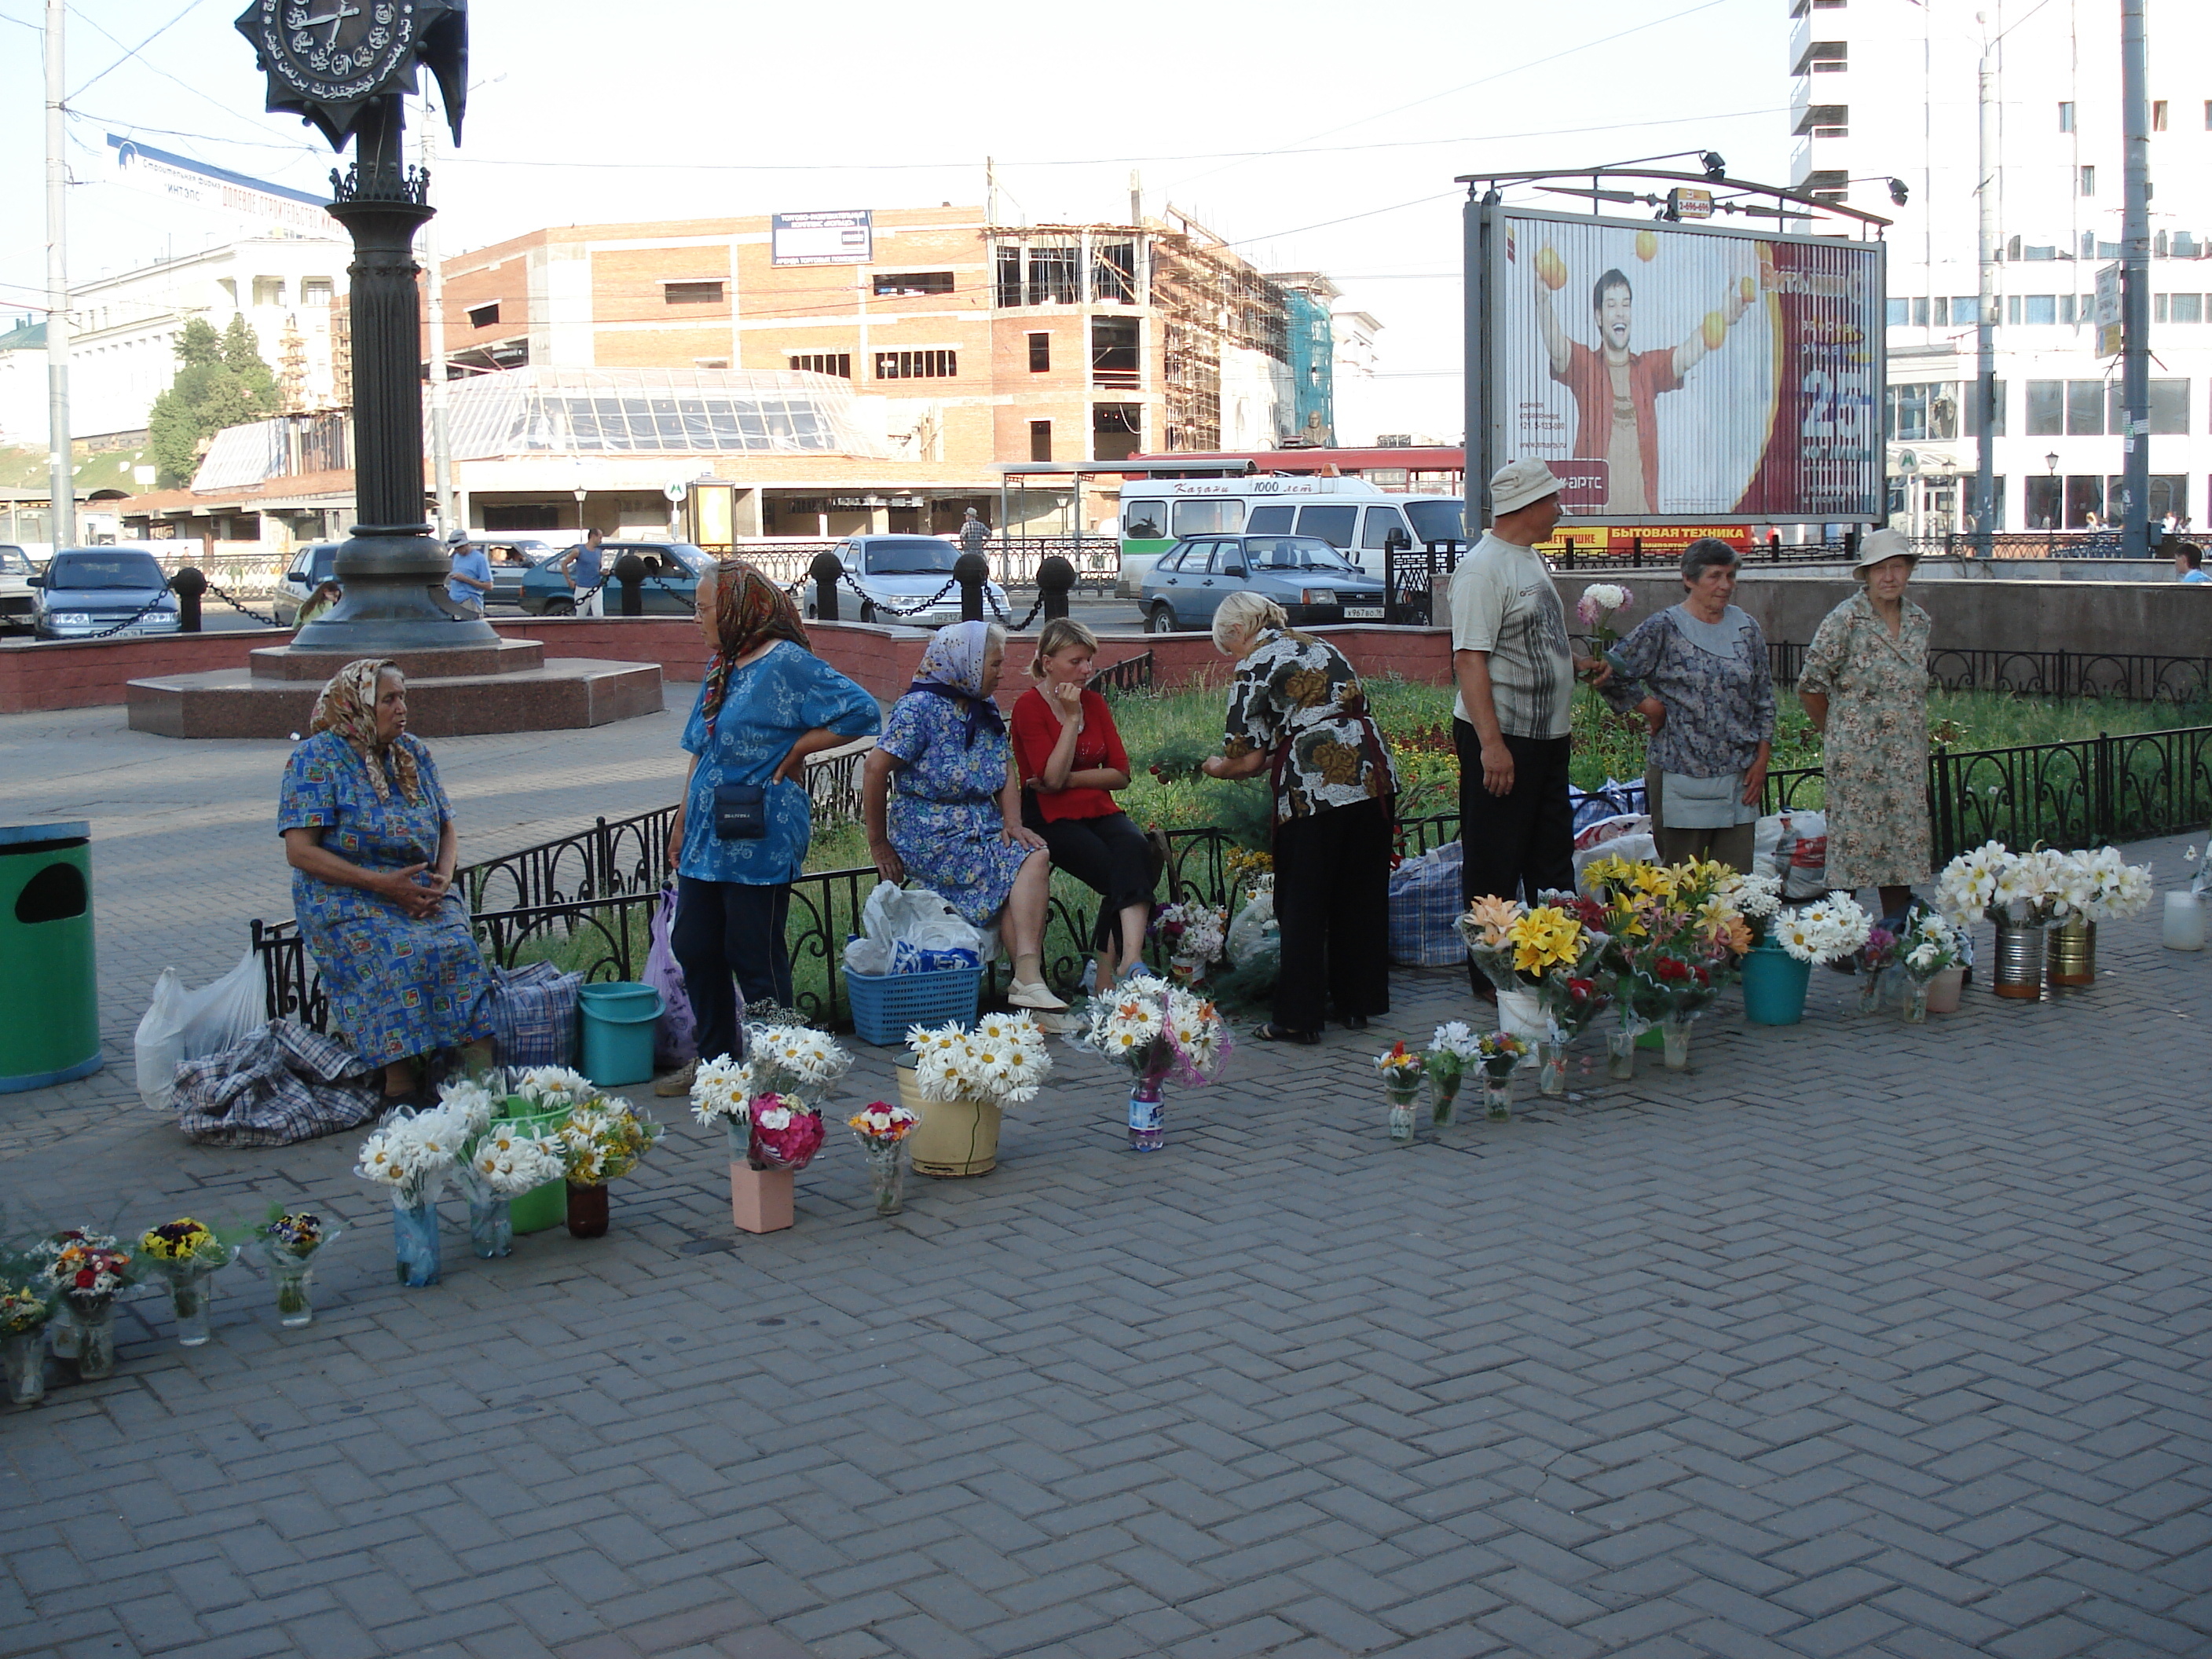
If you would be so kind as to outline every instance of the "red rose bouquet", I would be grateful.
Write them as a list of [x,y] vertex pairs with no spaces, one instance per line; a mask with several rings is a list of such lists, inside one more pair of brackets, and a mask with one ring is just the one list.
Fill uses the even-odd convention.
[[747,1104],[751,1123],[747,1160],[756,1170],[803,1170],[821,1146],[826,1132],[820,1111],[790,1095],[766,1094],[753,1097]]

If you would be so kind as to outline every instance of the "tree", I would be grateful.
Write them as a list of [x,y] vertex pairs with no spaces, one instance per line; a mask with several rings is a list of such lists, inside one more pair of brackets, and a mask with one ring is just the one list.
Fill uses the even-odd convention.
[[202,318],[188,321],[173,349],[180,365],[170,387],[156,397],[149,416],[149,445],[163,487],[188,486],[214,434],[223,428],[261,419],[274,410],[276,400],[274,374],[258,353],[258,340],[241,316],[236,314],[221,336]]

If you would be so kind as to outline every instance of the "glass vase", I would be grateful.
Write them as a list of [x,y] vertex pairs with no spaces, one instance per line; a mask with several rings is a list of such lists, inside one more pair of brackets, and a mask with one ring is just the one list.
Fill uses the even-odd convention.
[[431,1198],[410,1204],[403,1197],[394,1194],[392,1214],[398,1284],[408,1288],[422,1288],[439,1285],[441,1276],[441,1258],[436,1204]]
[[1924,981],[1909,978],[1903,988],[1900,1007],[1903,1021],[1909,1024],[1926,1024],[1929,1010],[1929,983]]
[[863,1140],[862,1145],[866,1164],[867,1176],[876,1215],[883,1218],[902,1212],[906,1153],[903,1139],[889,1141]]
[[313,1316],[311,1289],[313,1273],[311,1259],[281,1255],[270,1261],[270,1276],[275,1287],[276,1309],[282,1328],[298,1328],[312,1323]]
[[1510,1070],[1501,1075],[1486,1069],[1482,1077],[1482,1091],[1486,1118],[1494,1121],[1510,1121],[1512,1115],[1513,1089]]
[[44,1398],[46,1334],[43,1326],[0,1337],[0,1371],[10,1403],[20,1406],[36,1405]]
[[1547,1039],[1539,1043],[1538,1086],[1540,1094],[1550,1097],[1564,1097],[1567,1092],[1566,1073],[1566,1043],[1564,1040]]
[[1462,1074],[1456,1073],[1449,1073],[1432,1067],[1428,1073],[1431,1098],[1431,1119],[1432,1127],[1440,1128],[1452,1126],[1455,1121],[1455,1103],[1462,1081]]
[[571,1182],[568,1188],[567,1227],[571,1237],[580,1239],[604,1237],[609,1228],[608,1187],[603,1183],[586,1185]]
[[1870,1015],[1879,1012],[1882,1000],[1887,969],[1867,969],[1863,967],[1858,975],[1857,1002],[1858,1012],[1863,1015]]
[[1636,1047],[1638,1033],[1618,1030],[1607,1036],[1607,1076],[1615,1080],[1632,1080],[1636,1075]]
[[68,1305],[68,1322],[71,1327],[72,1346],[78,1375],[82,1380],[100,1380],[112,1375],[115,1361],[114,1312],[112,1297],[100,1297],[89,1307],[72,1301]]
[[178,1340],[181,1346],[191,1347],[204,1345],[210,1340],[210,1311],[215,1265],[191,1261],[176,1261],[161,1265],[159,1269],[169,1289]]
[[1164,1145],[1164,1079],[1158,1075],[1137,1078],[1132,1087],[1128,1100],[1128,1142],[1133,1151],[1147,1152],[1160,1150]]
[[469,1233],[472,1248],[478,1259],[490,1260],[507,1256],[512,1253],[514,1235],[509,1197],[486,1190],[467,1194]]
[[1689,1063],[1689,1050],[1692,1021],[1689,1017],[1670,1017],[1662,1022],[1663,1066],[1672,1070],[1686,1070]]
[[1409,1144],[1414,1139],[1416,1091],[1410,1089],[1387,1089],[1386,1094],[1389,1139],[1395,1144]]

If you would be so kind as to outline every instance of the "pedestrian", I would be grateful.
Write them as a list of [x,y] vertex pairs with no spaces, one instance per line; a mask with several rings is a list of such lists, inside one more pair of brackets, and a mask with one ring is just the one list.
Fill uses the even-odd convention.
[[556,563],[555,568],[565,576],[573,592],[576,594],[574,613],[603,617],[605,572],[602,550],[603,533],[594,526],[586,530],[584,541],[570,548]]
[[1755,619],[1730,603],[1741,556],[1726,543],[1709,536],[1691,542],[1680,565],[1686,599],[1647,618],[1608,654],[1617,671],[1601,694],[1617,709],[1643,713],[1651,730],[1644,781],[1658,856],[1668,864],[1708,858],[1747,873],[1753,862],[1755,821],[1770,759],[1775,702],[1765,641]]
[[969,507],[965,512],[963,520],[957,533],[958,543],[963,553],[985,554],[992,533],[989,526],[981,520],[975,508]]
[[1034,684],[1017,702],[1010,720],[1015,761],[1024,782],[1023,823],[1043,838],[1055,866],[1099,894],[1103,902],[1092,934],[1096,984],[1102,989],[1140,968],[1156,879],[1146,836],[1118,806],[1114,794],[1131,783],[1131,765],[1110,710],[1102,695],[1087,688],[1099,645],[1094,634],[1081,623],[1060,617],[1043,625],[1029,671]]
[[488,555],[482,546],[469,544],[465,532],[457,529],[447,538],[452,565],[446,589],[450,599],[479,617],[483,616],[493,585]]
[[1226,713],[1224,752],[1203,762],[1205,775],[1222,780],[1268,775],[1273,812],[1273,897],[1282,954],[1270,1020],[1254,1031],[1259,1041],[1318,1043],[1328,1016],[1354,1030],[1389,1011],[1389,890],[1397,778],[1387,745],[1370,715],[1358,672],[1336,647],[1290,629],[1283,607],[1249,589],[1232,592],[1216,610],[1212,626],[1215,648],[1237,663]]
[[324,579],[301,605],[295,619],[294,625],[295,631],[331,610],[343,597],[343,588],[335,577]]
[[[740,1000],[790,1006],[793,1001],[792,969],[785,939],[791,884],[799,873],[811,837],[811,805],[804,775],[809,756],[879,731],[881,717],[872,696],[816,657],[791,598],[757,568],[733,558],[707,568],[695,589],[695,616],[713,653],[681,742],[693,757],[667,845],[669,867],[677,873],[678,908],[671,943],[697,1022],[699,1058],[742,1057]],[[657,1094],[686,1093],[696,1073],[679,1073],[655,1086]]]
[[1903,598],[1917,556],[1905,537],[1887,529],[1866,536],[1852,573],[1862,590],[1833,609],[1819,626],[1799,673],[1798,700],[1822,738],[1827,834],[1826,885],[1844,891],[1875,885],[1883,918],[1901,916],[1911,897],[1911,885],[1927,877],[1932,862],[1928,800],[1927,659],[1931,623],[1927,612]]
[[[1558,590],[1535,547],[1550,537],[1563,513],[1560,480],[1540,460],[1520,459],[1502,467],[1491,480],[1492,526],[1457,567],[1449,590],[1455,699],[1452,734],[1459,761],[1463,896],[1535,900],[1540,891],[1574,887],[1569,762],[1574,678],[1580,671],[1601,687],[1612,672],[1602,659],[1574,656]],[[1469,979],[1479,999],[1494,1000],[1495,989],[1469,958]]]
[[2185,584],[2206,582],[2212,580],[2203,568],[2203,553],[2199,547],[2189,542],[2168,539],[2166,549],[2172,556],[2178,579]]

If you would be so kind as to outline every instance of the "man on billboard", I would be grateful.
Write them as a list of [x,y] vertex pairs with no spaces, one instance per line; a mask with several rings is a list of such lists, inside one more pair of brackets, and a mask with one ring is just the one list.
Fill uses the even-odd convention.
[[1597,350],[1568,337],[1554,313],[1551,295],[1567,280],[1566,268],[1555,250],[1547,247],[1533,264],[1536,309],[1553,380],[1566,386],[1577,404],[1577,427],[1573,457],[1607,462],[1607,495],[1602,510],[1608,514],[1644,514],[1657,511],[1658,449],[1656,404],[1658,395],[1681,389],[1687,373],[1710,352],[1718,349],[1749,306],[1753,285],[1748,276],[1739,281],[1720,309],[1707,314],[1697,331],[1678,345],[1635,353],[1630,348],[1633,292],[1628,278],[1618,267],[1606,270],[1591,290],[1594,323],[1601,344]]

